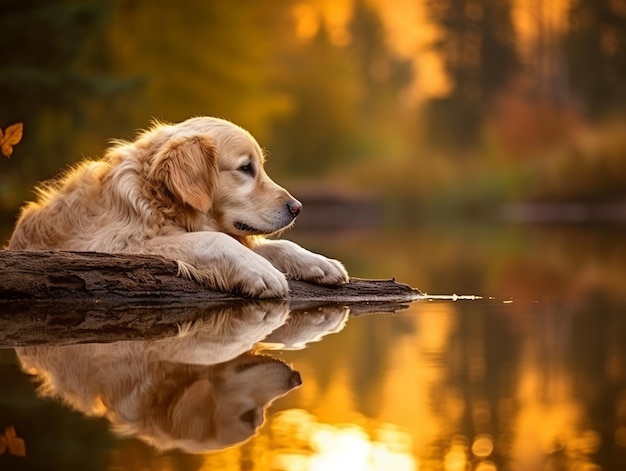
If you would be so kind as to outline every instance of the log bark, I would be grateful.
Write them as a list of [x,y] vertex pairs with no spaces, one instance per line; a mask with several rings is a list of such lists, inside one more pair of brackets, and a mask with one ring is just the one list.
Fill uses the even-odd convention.
[[[175,261],[154,255],[109,254],[90,252],[65,252],[51,251],[37,252],[0,250],[0,303],[23,301],[47,301],[79,303],[84,300],[93,301],[158,301],[163,302],[186,301],[190,302],[240,300],[244,298],[233,293],[221,292],[209,289],[192,280],[177,276],[177,266]],[[420,294],[418,290],[392,280],[368,280],[352,278],[348,284],[341,286],[322,286],[300,281],[289,281],[291,302],[323,301],[328,302],[369,302],[412,301]]]
[[352,316],[375,312],[394,312],[404,308],[422,295],[418,290],[394,280],[368,280],[352,278],[348,284],[338,287],[321,286],[299,281],[289,281],[290,297],[286,300],[259,301],[209,289],[192,280],[177,276],[177,265],[174,261],[155,255],[127,255],[84,252],[46,252],[0,251],[0,346],[9,346],[155,338],[175,334],[178,324],[208,316],[216,310],[237,309],[244,303],[288,303],[291,312],[304,312],[317,309],[348,306]]

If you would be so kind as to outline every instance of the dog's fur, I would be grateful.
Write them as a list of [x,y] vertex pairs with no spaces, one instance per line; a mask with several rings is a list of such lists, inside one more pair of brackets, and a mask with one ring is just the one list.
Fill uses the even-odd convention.
[[348,281],[347,273],[339,262],[308,251],[290,241],[266,239],[262,236],[279,233],[291,225],[300,211],[301,204],[268,177],[264,170],[264,154],[255,139],[243,129],[225,120],[199,116],[174,125],[158,123],[131,142],[117,142],[108,151],[104,159],[97,161],[85,161],[56,180],[38,189],[38,199],[23,208],[8,246],[11,250],[61,250],[159,254],[178,261],[180,273],[217,289],[237,292],[254,297],[283,298],[289,294],[286,278],[311,281],[322,284],[341,284]]
[[214,365],[189,364],[170,362],[165,359],[156,360],[144,352],[145,342],[124,341],[110,344],[71,345],[60,347],[26,347],[17,349],[23,370],[36,376],[41,384],[39,391],[43,396],[59,399],[72,408],[88,416],[105,416],[119,435],[139,438],[161,450],[177,448],[190,452],[198,452],[222,449],[250,439],[263,422],[265,408],[273,401],[301,384],[300,374],[283,362],[270,356],[245,353],[229,361]]
[[123,341],[106,344],[25,347],[15,348],[23,370],[37,378],[40,395],[53,398],[86,415],[106,417],[119,435],[139,438],[161,450],[179,448],[189,452],[200,452],[220,449],[249,439],[263,422],[265,409],[277,398],[302,384],[298,372],[279,360],[253,351],[261,341],[267,346],[290,345],[297,338],[298,347],[336,331],[344,324],[348,314],[347,309],[328,307],[315,317],[306,312],[289,318],[288,302],[258,301],[205,312],[200,320],[182,326],[178,336],[151,341]]

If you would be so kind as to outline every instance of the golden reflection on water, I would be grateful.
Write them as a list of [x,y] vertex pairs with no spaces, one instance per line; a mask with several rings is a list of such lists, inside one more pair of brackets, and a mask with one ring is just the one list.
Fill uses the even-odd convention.
[[[286,353],[286,359],[297,365],[304,378],[304,387],[279,404],[256,439],[248,445],[253,448],[244,453],[250,461],[250,470],[419,470],[468,471],[580,469],[589,471],[599,469],[594,457],[603,445],[603,435],[593,427],[588,408],[581,397],[576,367],[567,356],[570,339],[562,324],[569,312],[551,313],[548,308],[540,315],[529,315],[522,309],[500,304],[505,310],[498,320],[484,314],[484,305],[421,302],[414,305],[405,313],[366,319],[352,318],[340,336],[328,337],[313,349]],[[489,350],[495,321],[502,330],[501,335],[517,343],[515,355],[502,359],[507,367],[494,372],[494,359]],[[352,344],[369,337],[369,346],[384,364],[372,367],[368,381],[361,381],[359,363],[370,357]],[[626,447],[626,424],[615,428],[614,443]],[[626,423],[626,395],[616,402],[616,416]],[[206,455],[203,469],[214,469],[217,457]],[[393,332],[393,324],[404,323],[404,328]],[[375,378],[376,367],[383,371],[382,377]],[[231,467],[222,469],[240,469],[241,461]],[[220,461],[234,452],[229,449]],[[394,347],[385,349],[384,342]]]
[[272,422],[270,433],[275,437],[277,449],[273,454],[272,469],[281,470],[303,469],[310,470],[348,469],[355,470],[390,470],[408,471],[417,469],[411,449],[412,440],[408,433],[391,424],[372,424],[368,426],[356,424],[334,424],[322,423],[313,415],[299,409],[290,409],[277,415]]
[[[380,383],[372,392],[375,415],[363,413],[359,405],[364,399],[364,391],[354,390],[355,369],[350,367],[358,360],[359,350],[343,351],[329,379],[321,378],[317,371],[324,362],[305,351],[291,353],[290,358],[302,373],[306,385],[296,393],[298,407],[288,408],[268,417],[268,422],[254,442],[265,448],[254,453],[261,461],[254,460],[254,469],[290,470],[389,470],[460,469],[460,445],[456,437],[443,457],[433,454],[433,443],[447,431],[446,422],[459,420],[464,407],[459,390],[444,391],[445,367],[441,360],[455,324],[454,307],[451,303],[426,303],[416,307],[420,315],[406,318],[412,325],[401,338],[394,339],[386,363],[393,366],[385,371]],[[382,340],[393,333],[386,329],[393,328],[394,318],[390,317],[377,328]],[[472,447],[476,456],[488,457],[484,435]],[[433,388],[443,390],[441,408],[432,408]],[[354,328],[356,338],[364,334],[358,319],[352,319],[350,328]],[[211,469],[218,457],[206,455],[204,469]],[[463,458],[469,451],[467,445],[463,445]],[[484,471],[488,470],[488,461],[482,462]],[[336,340],[329,337],[324,342]]]

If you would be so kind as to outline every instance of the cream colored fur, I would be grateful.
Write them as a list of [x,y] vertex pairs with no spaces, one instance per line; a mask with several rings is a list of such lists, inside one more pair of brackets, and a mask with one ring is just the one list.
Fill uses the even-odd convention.
[[197,280],[215,289],[239,292],[253,297],[284,298],[289,294],[286,278],[331,285],[346,283],[349,276],[339,262],[311,252],[287,240],[268,240],[265,236],[279,233],[291,225],[302,207],[285,189],[272,181],[264,170],[264,154],[255,139],[243,129],[225,120],[199,116],[177,124],[158,123],[131,142],[116,142],[101,160],[83,162],[54,181],[39,188],[37,201],[29,203],[23,208],[8,246],[11,250],[55,250],[158,254],[178,261],[180,274]]

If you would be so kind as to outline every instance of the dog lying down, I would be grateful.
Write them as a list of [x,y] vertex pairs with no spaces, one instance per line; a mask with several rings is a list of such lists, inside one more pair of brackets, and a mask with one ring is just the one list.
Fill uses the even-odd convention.
[[177,448],[194,453],[221,449],[247,440],[253,436],[264,420],[265,409],[277,398],[286,394],[301,384],[300,374],[282,361],[253,351],[256,345],[279,328],[281,333],[273,334],[273,341],[288,346],[293,338],[306,344],[307,338],[316,341],[326,334],[341,331],[348,315],[347,309],[331,308],[322,309],[312,316],[307,314],[290,316],[287,304],[265,302],[208,312],[203,320],[182,327],[178,336],[154,341],[122,341],[109,344],[91,344],[54,347],[24,347],[15,349],[24,371],[37,377],[40,395],[57,399],[85,415],[106,417],[119,435],[139,438],[161,450]]
[[131,142],[117,141],[102,160],[83,162],[57,179],[38,188],[38,199],[23,208],[8,245],[11,250],[57,250],[120,253],[158,254],[177,261],[180,274],[197,280],[214,289],[238,292],[251,297],[284,298],[289,294],[286,278],[328,285],[346,284],[349,277],[340,262],[306,250],[291,241],[269,240],[264,236],[279,234],[292,225],[302,208],[301,203],[269,178],[264,169],[265,157],[259,145],[248,132],[228,121],[209,117],[196,117],[177,124],[158,123]]

